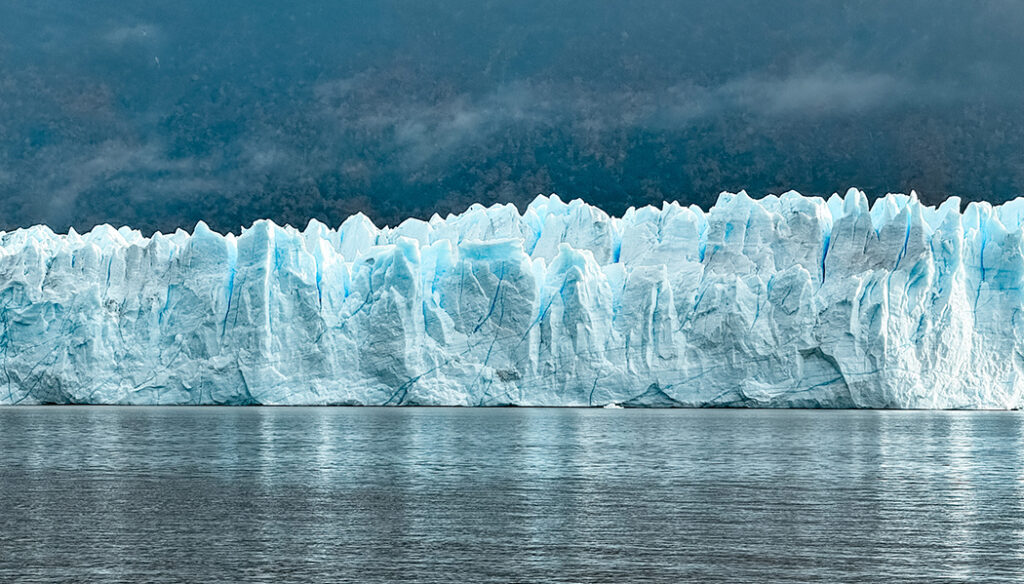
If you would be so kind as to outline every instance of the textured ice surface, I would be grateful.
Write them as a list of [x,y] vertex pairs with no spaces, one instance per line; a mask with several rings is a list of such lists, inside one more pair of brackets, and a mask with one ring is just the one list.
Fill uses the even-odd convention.
[[238,236],[219,236],[200,223],[194,231],[145,238],[135,231],[101,226],[86,234],[57,235],[40,226],[3,234],[0,250],[0,403],[277,404],[588,405],[963,408],[1019,408],[1024,388],[1022,295],[1024,198],[996,207],[951,199],[938,208],[923,206],[914,195],[888,195],[870,207],[864,194],[852,189],[845,197],[807,198],[793,192],[752,201],[746,194],[724,194],[710,211],[673,204],[629,210],[618,219],[582,202],[539,197],[521,214],[514,206],[472,207],[459,215],[379,229],[361,214],[347,219],[336,231],[314,221],[302,231],[261,220]]

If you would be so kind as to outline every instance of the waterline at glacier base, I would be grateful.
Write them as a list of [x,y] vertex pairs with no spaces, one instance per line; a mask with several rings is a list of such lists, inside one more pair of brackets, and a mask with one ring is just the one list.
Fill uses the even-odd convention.
[[914,195],[887,195],[870,205],[864,193],[852,189],[844,197],[812,198],[793,193],[753,200],[744,193],[722,195],[710,211],[673,204],[629,210],[619,219],[581,201],[539,196],[522,214],[513,205],[473,206],[462,214],[377,229],[363,214],[350,217],[336,230],[313,220],[303,231],[261,220],[238,236],[216,234],[200,223],[194,231],[144,237],[136,230],[99,225],[87,234],[59,235],[40,225],[0,236],[0,404],[76,403],[133,404],[680,406],[926,408],[1019,408],[1024,400],[1024,243],[1024,198],[996,206],[950,199],[937,208],[923,206]]

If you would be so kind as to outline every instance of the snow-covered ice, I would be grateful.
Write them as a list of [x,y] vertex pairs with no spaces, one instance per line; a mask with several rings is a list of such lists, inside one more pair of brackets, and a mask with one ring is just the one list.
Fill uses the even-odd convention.
[[521,213],[513,205],[473,206],[462,214],[377,229],[364,215],[351,216],[336,230],[314,221],[302,231],[261,220],[238,236],[216,234],[201,223],[193,231],[147,237],[127,228],[97,227],[86,234],[57,235],[43,225],[1,234],[0,241],[0,403],[557,405],[959,408],[1013,408],[1022,405],[1024,361],[1022,302],[1024,198],[998,206],[950,199],[937,208],[922,205],[914,195],[888,195],[870,206],[864,193],[851,189],[844,197],[808,198],[794,192],[753,200],[744,193],[722,195],[710,211],[672,204],[630,210],[618,219],[582,202],[540,196]]

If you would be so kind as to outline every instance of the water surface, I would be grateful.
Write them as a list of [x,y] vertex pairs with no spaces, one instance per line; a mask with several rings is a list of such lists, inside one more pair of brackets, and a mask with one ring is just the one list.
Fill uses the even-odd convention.
[[18,407],[0,410],[0,582],[178,582],[511,582],[836,582],[1012,582],[1024,579],[1024,418],[1019,413],[802,411],[507,409]]

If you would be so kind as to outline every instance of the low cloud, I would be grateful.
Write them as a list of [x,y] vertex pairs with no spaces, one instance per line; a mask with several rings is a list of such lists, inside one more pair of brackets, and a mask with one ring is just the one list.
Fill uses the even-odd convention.
[[727,83],[714,91],[712,96],[734,106],[770,115],[850,113],[858,113],[903,102],[912,89],[907,82],[888,74],[853,72],[838,70],[820,70],[779,79],[747,77]]
[[866,112],[905,104],[912,97],[919,102],[932,97],[924,87],[888,74],[846,71],[835,66],[778,78],[754,75],[741,76],[712,87],[685,82],[662,88],[603,91],[566,84],[523,81],[507,84],[483,95],[460,93],[438,97],[392,92],[379,97],[378,80],[366,75],[322,82],[313,91],[320,106],[319,116],[344,129],[358,129],[390,138],[395,163],[404,170],[445,162],[465,148],[477,145],[512,127],[549,128],[573,128],[586,136],[628,129],[672,130],[684,128],[708,119],[735,114],[748,114],[770,119],[789,116],[827,116]]
[[748,75],[735,78],[717,86],[704,87],[686,83],[677,85],[652,99],[650,121],[658,129],[669,129],[673,126],[689,124],[705,119],[736,113],[753,115],[769,119],[797,116],[804,118],[866,113],[905,105],[913,100],[916,104],[927,104],[952,97],[947,93],[936,92],[926,84],[883,73],[854,72],[836,68],[824,68],[813,71],[775,78],[762,75]]
[[130,44],[153,42],[157,41],[159,37],[159,30],[155,25],[145,24],[139,24],[132,26],[125,26],[114,28],[103,35],[104,40],[112,45],[119,46]]
[[[161,144],[154,142],[139,144],[117,139],[112,139],[96,145],[81,148],[73,156],[65,157],[58,167],[38,178],[37,188],[47,193],[44,213],[48,220],[59,224],[71,221],[77,200],[85,193],[108,189],[112,186],[124,184],[130,200],[137,202],[147,201],[156,196],[166,197],[187,196],[197,192],[210,192],[228,186],[222,181],[203,177],[200,167],[200,161],[194,158],[175,159],[167,156],[165,148]],[[54,159],[56,154],[44,149],[37,154],[42,161]]]

